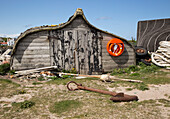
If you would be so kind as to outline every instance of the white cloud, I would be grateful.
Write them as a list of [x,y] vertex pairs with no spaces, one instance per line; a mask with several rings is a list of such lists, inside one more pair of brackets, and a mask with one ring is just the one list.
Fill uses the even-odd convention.
[[27,28],[33,26],[32,24],[28,24],[23,27]]
[[19,36],[21,34],[0,34],[0,37],[8,37],[15,38]]
[[105,16],[104,17],[100,17],[95,20],[108,20],[113,18]]

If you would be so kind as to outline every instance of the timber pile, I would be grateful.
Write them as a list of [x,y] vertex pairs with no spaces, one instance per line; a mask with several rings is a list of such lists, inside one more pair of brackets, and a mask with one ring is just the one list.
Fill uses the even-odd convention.
[[159,46],[157,51],[153,53],[152,52],[151,58],[153,63],[159,66],[168,67],[170,66],[170,41],[162,41],[158,44],[161,46]]

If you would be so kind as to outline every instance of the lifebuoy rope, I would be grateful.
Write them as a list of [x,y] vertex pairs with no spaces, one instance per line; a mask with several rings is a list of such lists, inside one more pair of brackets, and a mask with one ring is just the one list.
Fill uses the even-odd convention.
[[115,56],[119,56],[123,53],[124,49],[124,44],[120,39],[114,38],[115,39],[111,39],[107,44],[107,50],[110,55]]

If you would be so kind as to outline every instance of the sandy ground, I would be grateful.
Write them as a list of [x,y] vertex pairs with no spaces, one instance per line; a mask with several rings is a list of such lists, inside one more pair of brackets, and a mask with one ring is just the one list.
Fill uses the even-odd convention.
[[134,89],[130,91],[128,91],[125,89],[130,87],[122,87],[110,88],[106,88],[110,91],[116,91],[117,93],[122,92],[126,93],[124,94],[134,95],[138,96],[139,100],[140,101],[154,99],[152,100],[157,99],[161,99],[165,98],[163,99],[168,99],[168,96],[170,96],[170,90],[169,92],[170,88],[170,84],[167,84],[163,85],[149,85],[149,90],[142,91],[140,90]]
[[[118,93],[122,92],[126,94],[133,95],[139,96],[138,97],[140,102],[141,101],[147,100],[154,99],[152,100],[159,99],[168,99],[168,96],[170,96],[170,84],[167,84],[163,85],[149,85],[149,90],[142,91],[140,90],[134,89],[130,91],[125,90],[130,87],[122,87],[108,88],[110,87],[106,88],[110,91],[116,91]],[[7,98],[9,97],[2,97],[1,96],[0,101],[7,102],[23,102],[24,100],[28,100],[37,92],[32,92],[32,90],[30,94],[23,94],[15,95],[11,97]],[[48,85],[44,85],[43,84],[43,89],[46,90],[49,88],[51,89],[52,87],[54,90],[54,86],[56,89],[56,86],[54,85],[50,85],[50,88]],[[61,90],[65,90],[67,88],[63,85],[58,85],[57,88]],[[29,87],[34,85],[28,85],[25,87]],[[38,85],[41,86],[42,86],[42,85]]]
[[[160,85],[149,85],[149,90],[142,91],[140,90],[134,89],[130,91],[126,90],[127,88],[131,88],[129,87],[124,87],[120,86],[118,87],[110,88],[107,83],[101,82],[103,81],[98,81],[94,80],[93,83],[96,83],[101,86],[108,87],[106,88],[110,91],[116,91],[117,93],[122,92],[126,94],[139,96],[138,97],[140,102],[141,101],[147,100],[154,99],[152,100],[159,99],[165,99],[169,100],[168,97],[169,95],[170,97],[170,90],[169,92],[170,86],[170,84]],[[59,84],[61,85],[49,84],[43,84],[35,85],[27,84],[23,86],[22,83],[21,84],[26,91],[27,89],[27,94],[22,94],[14,95],[10,97],[0,97],[0,102],[3,102],[0,104],[0,108],[8,107],[12,107],[12,102],[23,102],[26,100],[28,100],[35,96],[39,95],[40,93],[54,92],[58,90],[59,90],[62,92],[67,91],[67,89],[65,85]],[[162,117],[169,119],[169,111],[168,107],[160,106],[159,106],[161,113]],[[59,119],[59,117],[56,117],[56,115],[50,112],[49,113],[48,105],[45,106],[46,110],[45,113],[43,112],[44,114],[49,115],[49,118],[52,119]],[[61,99],[57,99],[58,101],[63,100],[62,97]],[[125,103],[123,102],[119,104],[121,105]],[[78,97],[81,98],[85,98],[82,96]],[[40,117],[42,116],[38,117],[36,118],[42,118]],[[77,96],[74,98],[77,99]],[[74,99],[73,96],[72,99]],[[61,117],[64,118],[64,116]],[[91,98],[93,97],[88,97]],[[83,90],[82,92],[84,92]],[[55,93],[51,93],[53,94]]]

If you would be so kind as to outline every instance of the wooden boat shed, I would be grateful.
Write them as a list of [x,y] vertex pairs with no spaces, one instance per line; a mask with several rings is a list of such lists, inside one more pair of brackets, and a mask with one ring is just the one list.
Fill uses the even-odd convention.
[[[116,68],[124,68],[136,64],[136,57],[134,49],[125,39],[111,33],[106,32],[99,29],[89,23],[85,17],[83,12],[81,8],[78,8],[72,17],[71,16],[67,22],[59,25],[43,26],[31,28],[27,30],[18,37],[14,45],[12,53],[11,64],[11,69],[18,71],[38,68],[52,66],[56,66],[60,69],[71,70],[74,68],[81,74],[101,74],[102,72],[106,72],[111,71]],[[124,44],[124,50],[121,55],[116,57],[109,54],[106,49],[107,44],[112,38],[117,38],[121,40]]]

